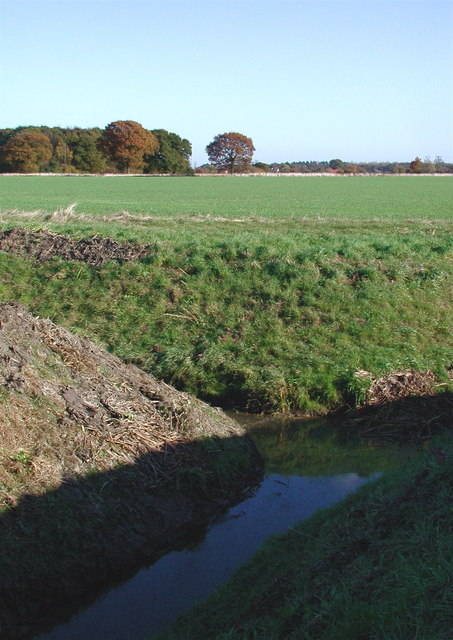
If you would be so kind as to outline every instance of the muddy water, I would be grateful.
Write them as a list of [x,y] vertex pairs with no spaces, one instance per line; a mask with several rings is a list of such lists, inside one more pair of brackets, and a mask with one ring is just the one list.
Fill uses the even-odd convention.
[[270,535],[282,532],[322,508],[328,507],[411,455],[411,451],[380,446],[370,443],[354,443],[339,436],[335,424],[325,420],[295,421],[268,419],[237,415],[237,419],[246,425],[266,461],[267,475],[249,497],[220,517],[200,539],[181,551],[169,553],[150,566],[141,570],[131,579],[113,589],[63,624],[57,626],[49,633],[36,636],[36,640],[136,640],[147,637],[169,625],[177,616],[205,597],[229,577],[243,563],[253,556],[260,544]]

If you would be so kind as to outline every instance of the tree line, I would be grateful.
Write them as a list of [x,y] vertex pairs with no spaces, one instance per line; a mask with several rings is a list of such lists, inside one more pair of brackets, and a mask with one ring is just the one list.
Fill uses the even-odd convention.
[[[305,174],[316,173],[349,174],[353,175],[360,174],[403,174],[407,173],[418,174],[453,173],[453,163],[444,162],[438,155],[433,161],[428,157],[422,160],[418,157],[409,162],[366,162],[356,163],[343,161],[339,159],[334,159],[327,161],[311,161],[275,162],[271,163],[257,162],[250,164],[247,171],[253,173],[271,173],[278,174],[301,173]],[[219,167],[212,163],[207,163],[196,168],[194,172],[202,174],[219,173]]]
[[133,173],[191,175],[195,173],[305,173],[369,174],[382,173],[453,173],[453,164],[444,162],[439,155],[433,161],[428,157],[422,160],[418,157],[409,162],[374,162],[358,163],[346,162],[337,158],[326,161],[305,161],[276,163],[252,162],[255,149],[252,139],[240,133],[234,132],[218,134],[206,148],[209,162],[193,170],[190,162],[192,151],[191,143],[177,134],[163,129],[148,130],[135,121],[115,121],[103,128],[69,128],[38,126],[18,127],[14,129],[0,129],[0,172],[34,173],[39,172],[74,173]]
[[0,130],[0,172],[13,172],[26,173],[45,172],[68,173],[155,173],[188,174],[192,173],[190,161],[192,150],[190,141],[164,129],[147,130],[139,123],[132,121],[115,121],[103,128],[69,128],[38,126],[31,126]]

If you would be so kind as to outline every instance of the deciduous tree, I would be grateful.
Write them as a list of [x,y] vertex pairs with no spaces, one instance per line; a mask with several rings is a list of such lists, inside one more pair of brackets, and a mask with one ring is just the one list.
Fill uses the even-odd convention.
[[414,173],[421,173],[423,164],[421,158],[417,157],[410,163],[409,168],[409,172]]
[[167,131],[163,129],[152,130],[159,143],[159,148],[155,154],[146,157],[147,163],[146,171],[150,173],[188,174],[191,170],[190,163],[190,159],[192,152],[191,143],[186,139],[182,139],[179,135]]
[[142,125],[134,121],[115,121],[108,125],[103,132],[99,142],[99,147],[103,152],[117,167],[121,171],[129,173],[131,170],[140,172],[144,169],[145,163],[144,156],[156,153],[159,147],[159,143],[156,137],[149,131],[144,129]]
[[226,170],[230,173],[248,171],[250,170],[253,153],[255,150],[252,139],[236,132],[218,134],[211,143],[206,148],[209,160],[220,170]]
[[48,137],[43,134],[21,130],[10,136],[2,148],[2,155],[3,163],[9,171],[28,173],[37,172],[41,170],[45,164],[51,160],[53,150],[52,145]]
[[343,171],[344,169],[344,163],[341,159],[337,158],[329,161],[329,167],[334,170],[339,171]]
[[77,128],[67,132],[67,143],[72,152],[72,161],[76,170],[89,173],[100,173],[104,171],[105,167],[105,158],[98,148],[97,143],[101,135],[101,130],[96,128],[90,129],[83,129]]

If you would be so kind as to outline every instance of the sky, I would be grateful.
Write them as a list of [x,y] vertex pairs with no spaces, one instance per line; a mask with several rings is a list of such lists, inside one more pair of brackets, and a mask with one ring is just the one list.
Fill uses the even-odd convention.
[[148,129],[167,129],[192,142],[194,166],[207,162],[205,148],[218,133],[239,132],[253,139],[255,148],[254,161],[283,162],[340,158],[345,161],[411,161],[414,157],[439,157],[453,163],[453,0],[0,0],[1,17],[0,46],[0,128],[28,125],[103,127],[116,120],[135,120]]

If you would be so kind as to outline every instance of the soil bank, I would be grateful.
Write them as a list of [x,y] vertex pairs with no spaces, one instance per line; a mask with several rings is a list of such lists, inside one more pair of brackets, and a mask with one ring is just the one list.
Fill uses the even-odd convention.
[[241,427],[222,412],[176,390],[102,350],[88,340],[76,336],[46,320],[35,318],[18,303],[0,303],[0,397],[2,408],[0,419],[0,543],[3,551],[0,560],[0,638],[24,637],[46,617],[46,609],[130,572],[180,542],[188,533],[201,527],[238,498],[261,475],[262,461]]

